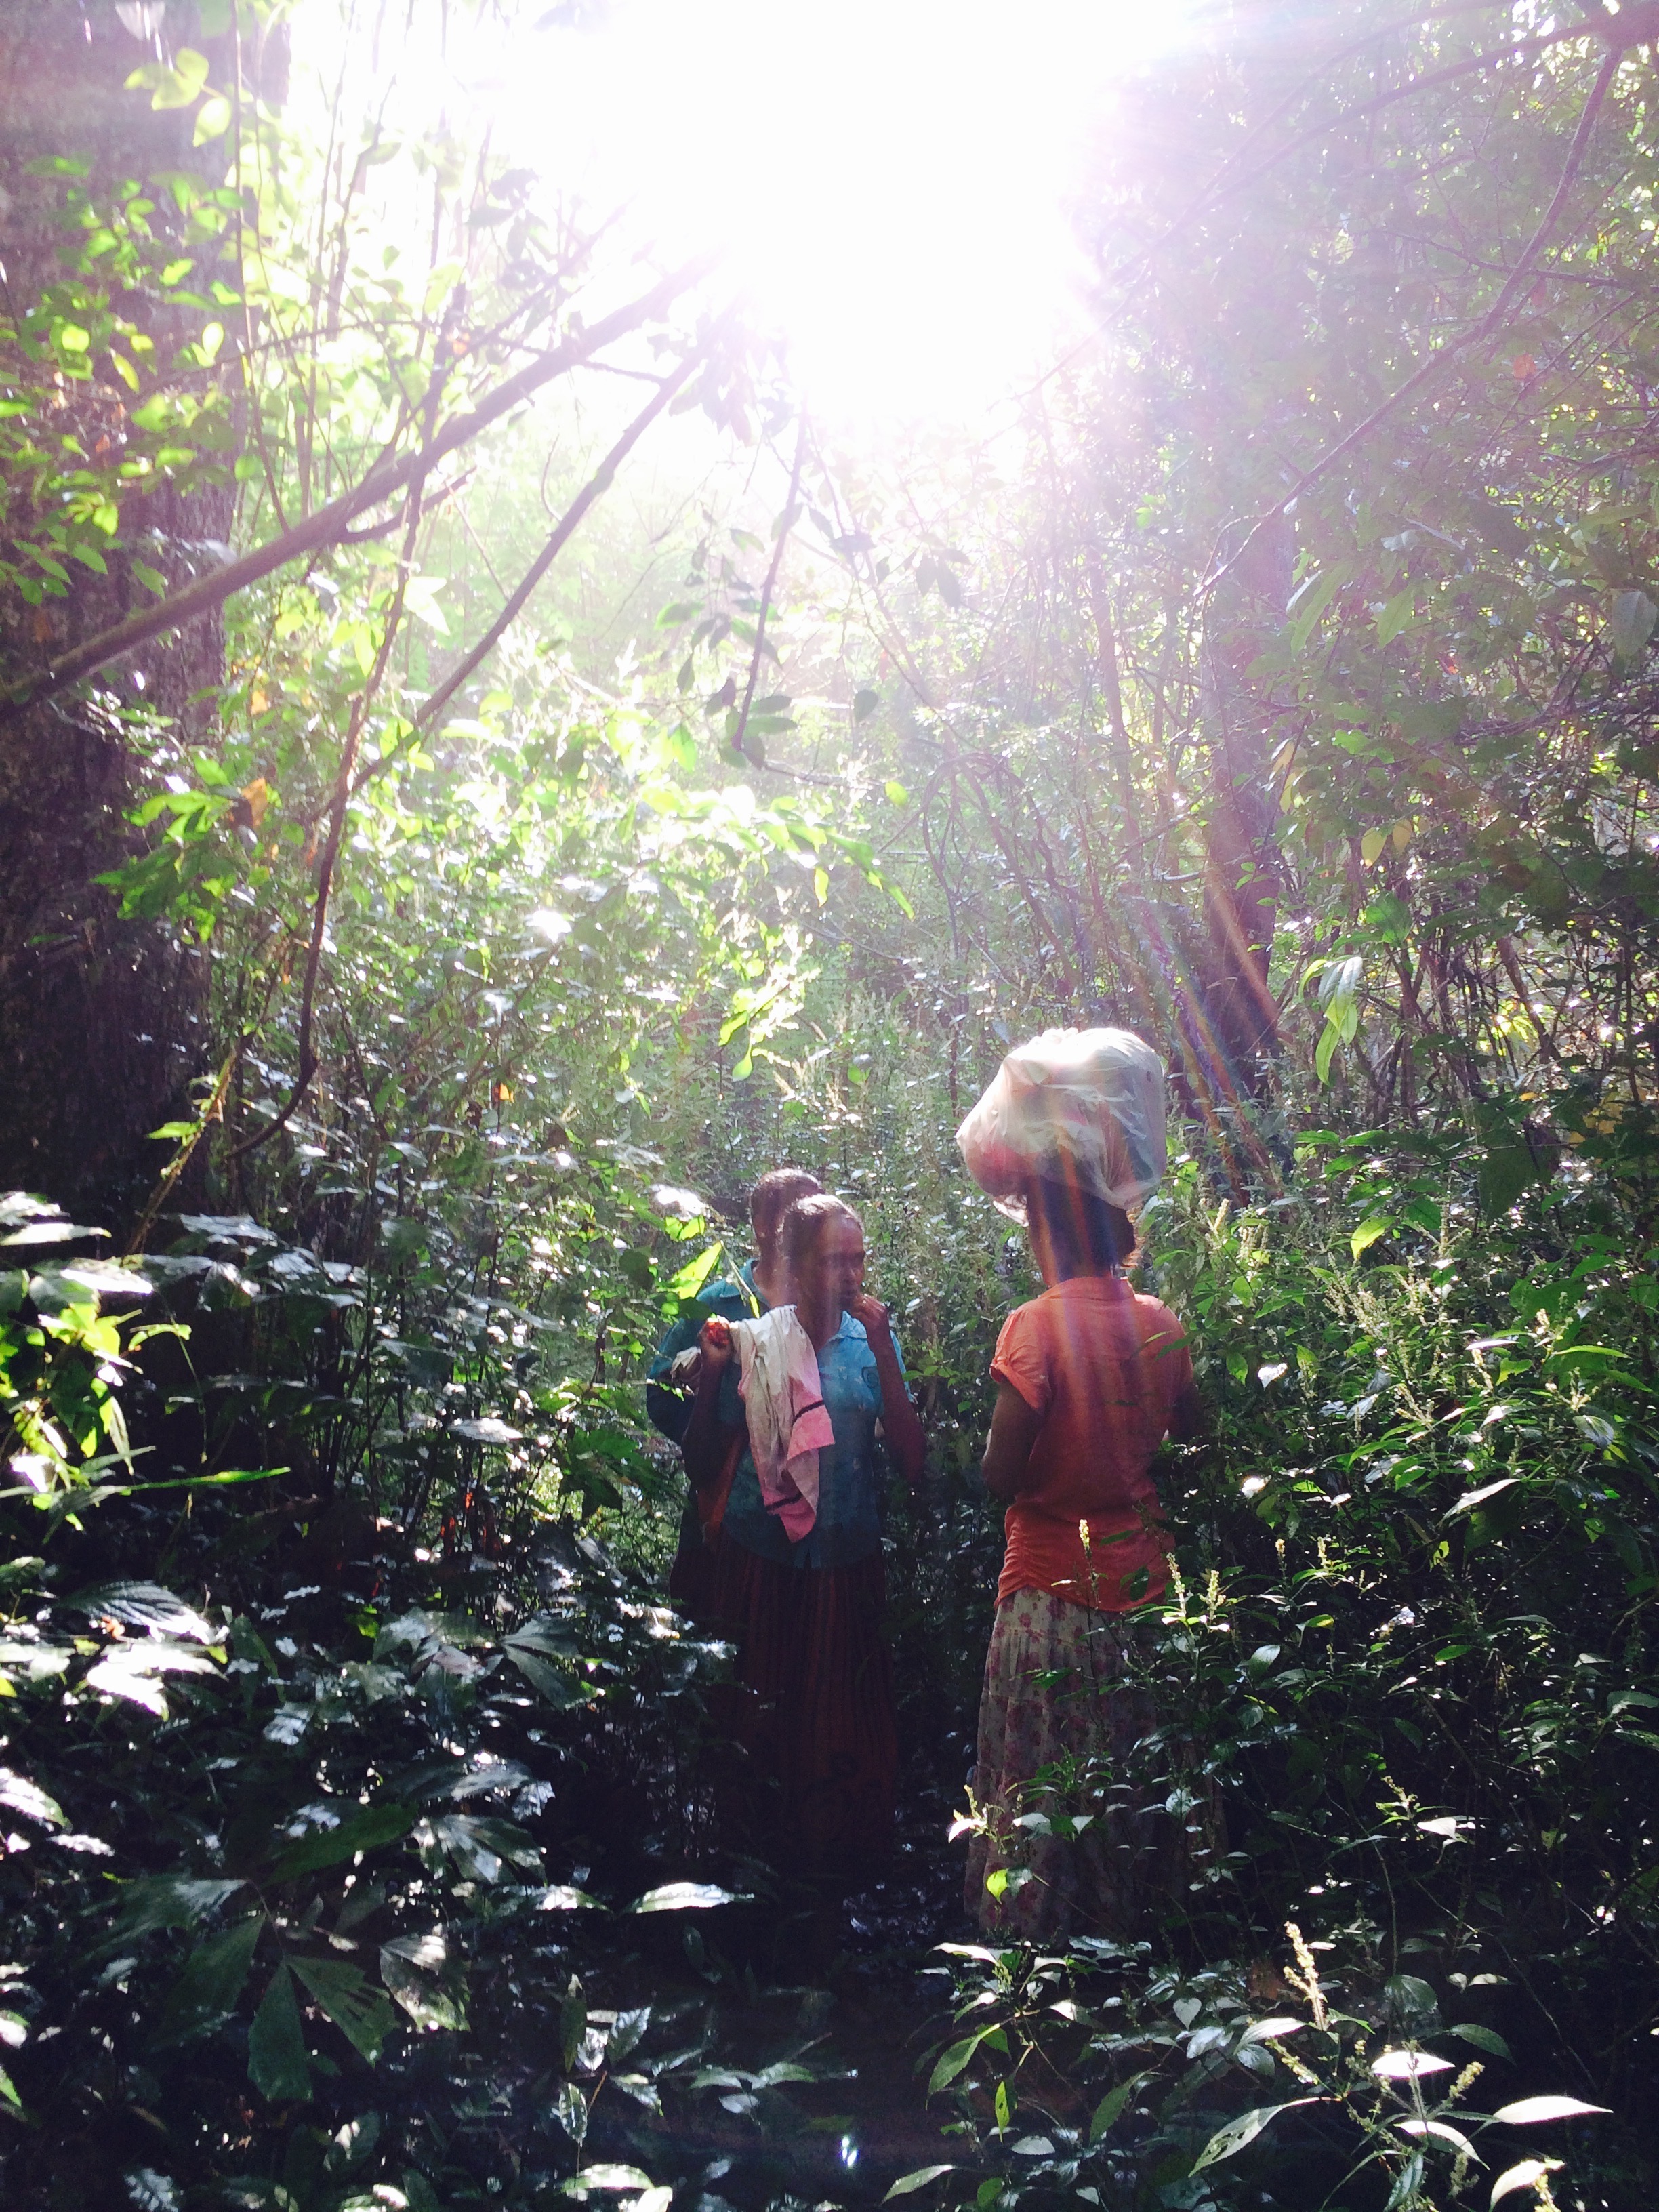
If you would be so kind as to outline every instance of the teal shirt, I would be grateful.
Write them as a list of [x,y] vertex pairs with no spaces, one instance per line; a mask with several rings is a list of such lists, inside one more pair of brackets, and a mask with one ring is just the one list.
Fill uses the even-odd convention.
[[[769,1310],[754,1279],[752,1260],[743,1264],[736,1281],[722,1278],[706,1286],[699,1299],[699,1312],[673,1323],[663,1336],[647,1370],[646,1400],[647,1414],[653,1425],[673,1443],[681,1444],[691,1411],[691,1395],[665,1388],[662,1380],[676,1357],[696,1342],[703,1320],[715,1314],[731,1322],[751,1318]],[[702,1528],[695,1501],[687,1487],[677,1547],[684,1556],[702,1549]]]
[[[843,1313],[837,1335],[817,1353],[822,1389],[835,1437],[835,1446],[820,1451],[818,1507],[814,1528],[799,1545],[791,1542],[780,1520],[765,1509],[751,1454],[745,1449],[734,1477],[723,1524],[731,1539],[763,1559],[805,1570],[850,1565],[881,1548],[884,1493],[874,1456],[874,1431],[883,1407],[879,1373],[863,1325]],[[738,1364],[734,1359],[722,1379],[719,1411],[721,1420],[735,1427],[744,1419],[738,1388]]]
[[752,1261],[743,1264],[736,1281],[722,1278],[706,1286],[698,1299],[699,1311],[672,1324],[660,1340],[647,1369],[647,1413],[655,1427],[676,1444],[682,1442],[691,1409],[690,1395],[664,1389],[662,1382],[676,1357],[696,1343],[704,1320],[715,1315],[730,1322],[752,1318],[770,1310],[755,1282]]

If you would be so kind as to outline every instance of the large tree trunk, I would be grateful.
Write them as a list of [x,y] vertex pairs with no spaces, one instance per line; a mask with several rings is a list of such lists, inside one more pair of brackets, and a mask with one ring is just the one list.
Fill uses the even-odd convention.
[[[211,690],[223,676],[223,631],[216,617],[134,654],[85,699],[70,695],[0,722],[0,1187],[21,1186],[118,1220],[132,1216],[166,1154],[149,1133],[178,1111],[204,1057],[205,959],[161,922],[125,921],[96,878],[133,849],[125,813],[135,796],[136,763],[114,707],[140,702],[175,720],[181,737],[199,743],[213,730]],[[14,0],[0,18],[0,241],[8,316],[19,316],[60,274],[62,180],[27,173],[42,156],[72,152],[92,160],[91,189],[192,166],[190,111],[157,112],[124,82],[149,55],[109,7],[64,0]],[[39,665],[66,642],[112,623],[144,597],[118,553],[104,577],[77,569],[70,596],[33,608],[0,592],[0,651],[9,676]],[[145,532],[144,558],[180,581],[230,535],[233,494],[228,486],[182,498],[167,487],[123,511],[122,539]],[[96,383],[64,387],[64,422],[119,406],[124,388]],[[173,45],[191,43],[195,9],[177,4],[166,12]]]

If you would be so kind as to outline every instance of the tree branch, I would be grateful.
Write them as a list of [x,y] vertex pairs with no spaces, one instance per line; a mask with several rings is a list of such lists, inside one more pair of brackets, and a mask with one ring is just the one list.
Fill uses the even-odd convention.
[[[541,550],[489,629],[415,717],[410,736],[428,728],[491,652],[523,608],[597,498],[610,486],[616,472],[635,445],[688,380],[694,368],[708,357],[707,343],[690,355],[669,377],[661,381],[653,400],[633,419],[560,520]],[[353,787],[353,793],[395,756],[390,753],[365,766]]]
[[1553,231],[1571,187],[1580,170],[1598,116],[1620,64],[1626,48],[1609,39],[1606,53],[1579,119],[1551,201],[1494,304],[1480,320],[1434,351],[1411,376],[1346,435],[1304,471],[1274,507],[1256,518],[1236,552],[1200,583],[1199,596],[1206,594],[1239,564],[1264,529],[1288,513],[1295,502],[1365,440],[1401,406],[1463,354],[1495,334]]
[[15,679],[6,690],[0,720],[9,719],[28,704],[47,697],[145,642],[221,605],[230,597],[290,562],[334,543],[355,516],[410,485],[546,383],[588,361],[605,346],[655,317],[714,265],[712,254],[684,264],[641,295],[532,362],[501,385],[472,411],[454,419],[429,442],[395,460],[377,464],[357,486],[324,506],[288,531],[70,650],[45,671]]
[[731,743],[735,751],[744,753],[744,740],[758,677],[769,609],[784,551],[793,525],[808,430],[808,419],[804,409],[799,420],[797,442],[784,512],[772,558],[763,586],[754,645],[745,690]]

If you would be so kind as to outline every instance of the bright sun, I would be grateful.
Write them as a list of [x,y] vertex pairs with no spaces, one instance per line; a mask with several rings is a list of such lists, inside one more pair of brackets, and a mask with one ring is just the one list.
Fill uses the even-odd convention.
[[1076,259],[1065,212],[1082,134],[1122,70],[1180,33],[1193,0],[1030,0],[1020,9],[984,0],[613,0],[588,27],[566,8],[524,13],[524,27],[503,35],[452,15],[447,54],[437,46],[441,11],[419,9],[413,36],[398,46],[399,89],[415,107],[471,106],[489,118],[494,144],[598,212],[626,204],[625,232],[672,258],[719,247],[726,281],[742,289],[763,321],[787,335],[793,367],[815,409],[832,417],[957,419],[981,412],[1077,331]]

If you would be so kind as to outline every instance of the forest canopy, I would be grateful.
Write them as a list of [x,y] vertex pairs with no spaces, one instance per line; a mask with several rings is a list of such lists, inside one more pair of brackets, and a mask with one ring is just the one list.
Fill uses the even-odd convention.
[[[1170,9],[655,7],[641,0],[15,0],[0,21],[0,2166],[8,2205],[342,2212],[612,2199],[640,2212],[779,2212],[903,2197],[950,2211],[1645,2206],[1656,2172],[1659,1071],[1657,9],[1206,0]],[[1169,1068],[1170,1170],[1139,1212],[1137,1275],[1185,1324],[1210,1435],[1156,1462],[1176,1568],[1154,1609],[1182,1710],[1133,1745],[1135,1785],[1182,1821],[1217,1807],[1224,1844],[1144,1937],[981,1943],[960,1906],[975,1723],[1004,1537],[980,1474],[999,1328],[1040,1285],[1027,1245],[963,1170],[954,1133],[1011,1045],[1098,1024],[1135,1030]],[[901,1762],[897,1853],[885,1880],[825,1897],[721,1831],[731,1644],[667,1599],[686,1480],[645,1396],[654,1346],[748,1256],[748,1188],[787,1162],[856,1206],[927,1441],[926,1474],[886,1501],[884,1550]],[[1076,1844],[1097,1802],[1074,1773],[1031,1821]]]

